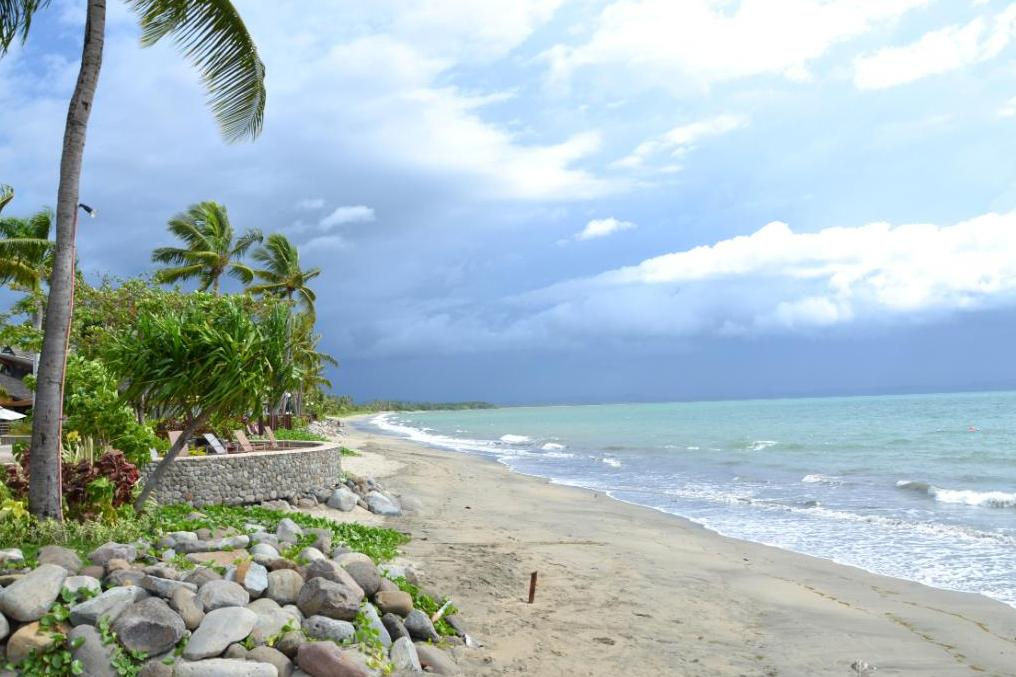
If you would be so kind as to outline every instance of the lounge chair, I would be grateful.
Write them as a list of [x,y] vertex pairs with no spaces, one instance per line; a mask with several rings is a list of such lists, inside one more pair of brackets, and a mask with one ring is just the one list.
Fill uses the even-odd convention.
[[251,442],[243,430],[234,430],[233,433],[237,443],[243,452],[248,453],[267,448],[268,442],[261,441]]
[[183,431],[179,430],[171,430],[166,432],[171,446],[174,445],[181,435]]
[[228,452],[226,448],[213,433],[205,433],[203,436],[215,454],[227,454]]
[[266,425],[265,428],[265,432],[271,444],[271,448],[276,449],[285,449],[289,448],[284,441],[280,442],[276,437],[271,427]]

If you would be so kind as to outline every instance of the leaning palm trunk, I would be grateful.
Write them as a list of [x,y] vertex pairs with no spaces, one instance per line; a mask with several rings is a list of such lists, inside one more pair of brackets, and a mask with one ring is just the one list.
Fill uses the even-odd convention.
[[44,338],[38,368],[30,463],[29,508],[35,516],[61,519],[60,443],[64,377],[73,300],[76,216],[79,199],[79,183],[87,125],[101,66],[105,23],[105,0],[88,0],[82,57],[79,74],[68,112],[63,143],[57,203],[56,239],[46,316]]
[[135,511],[141,512],[154,489],[161,483],[163,477],[179,454],[187,445],[193,434],[208,420],[208,415],[203,413],[196,417],[191,419],[189,423],[185,425],[184,429],[179,437],[146,481],[134,505]]

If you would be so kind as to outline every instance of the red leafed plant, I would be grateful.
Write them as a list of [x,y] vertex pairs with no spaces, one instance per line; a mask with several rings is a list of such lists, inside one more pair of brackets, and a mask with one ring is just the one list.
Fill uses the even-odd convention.
[[[133,488],[139,478],[139,470],[119,451],[108,451],[93,464],[85,460],[75,463],[62,463],[62,482],[63,496],[71,516],[83,519],[90,519],[107,512],[109,508],[115,508],[130,502]],[[28,491],[28,472],[30,451],[25,449],[18,463],[7,465],[4,482],[15,497],[26,498]]]

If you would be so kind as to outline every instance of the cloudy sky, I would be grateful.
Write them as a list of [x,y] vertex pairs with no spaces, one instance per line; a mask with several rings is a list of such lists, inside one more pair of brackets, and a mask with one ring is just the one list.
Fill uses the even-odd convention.
[[[609,401],[1000,388],[1016,385],[1016,161],[1016,7],[997,0],[412,0],[266,2],[237,0],[266,62],[269,95],[263,136],[254,144],[226,145],[220,139],[195,71],[168,44],[142,50],[135,19],[119,0],[111,0],[106,55],[86,150],[81,198],[100,210],[80,231],[80,261],[90,275],[144,273],[153,247],[169,244],[164,222],[194,201],[214,199],[227,205],[235,227],[282,231],[299,244],[306,265],[324,269],[317,285],[323,346],[343,363],[333,374],[336,390],[359,398],[484,399],[500,402]],[[14,214],[54,203],[63,120],[76,73],[84,2],[57,0],[36,21],[29,43],[0,60],[0,179],[19,190]]]

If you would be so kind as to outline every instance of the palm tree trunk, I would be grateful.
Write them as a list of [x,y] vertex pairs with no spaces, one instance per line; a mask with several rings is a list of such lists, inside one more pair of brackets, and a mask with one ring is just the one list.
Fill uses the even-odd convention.
[[[42,328],[43,316],[41,305],[41,300],[37,300],[36,306],[33,309],[31,317],[33,329],[37,332],[41,332]],[[32,352],[32,376],[38,378],[38,371],[40,356],[40,352]],[[36,392],[32,391],[32,403],[34,408],[36,396]]]
[[57,203],[56,240],[45,323],[44,338],[39,362],[30,461],[29,510],[38,517],[62,519],[61,499],[60,452],[64,373],[66,368],[67,346],[73,307],[76,216],[79,202],[79,186],[86,131],[101,66],[104,37],[106,0],[88,0],[82,57],[76,86],[69,106],[64,135]]
[[207,421],[208,415],[202,413],[187,424],[179,437],[146,481],[143,488],[134,505],[135,512],[141,512],[151,493],[159,484],[163,477],[182,449],[186,446],[196,430]]

